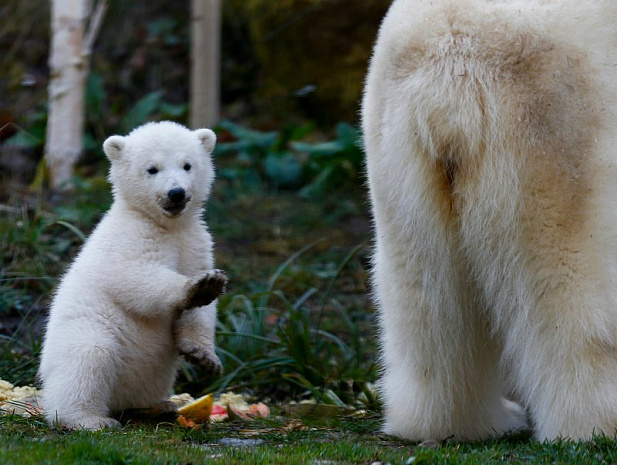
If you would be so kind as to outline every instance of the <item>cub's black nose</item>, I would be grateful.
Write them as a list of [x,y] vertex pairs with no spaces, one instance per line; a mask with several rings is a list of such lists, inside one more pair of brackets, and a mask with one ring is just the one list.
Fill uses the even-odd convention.
[[175,187],[177,188],[172,188],[168,193],[168,198],[174,203],[181,203],[185,200],[186,194],[185,190],[183,188]]

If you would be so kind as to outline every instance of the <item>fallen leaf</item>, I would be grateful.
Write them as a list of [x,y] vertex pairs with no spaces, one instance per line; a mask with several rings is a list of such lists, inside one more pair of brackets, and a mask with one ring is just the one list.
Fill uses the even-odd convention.
[[334,417],[344,415],[348,415],[354,412],[354,409],[347,407],[342,407],[328,404],[324,404],[312,402],[303,402],[305,403],[289,404],[283,407],[283,414],[287,416],[298,418],[306,417],[323,418]]
[[275,432],[278,430],[271,428],[267,428],[263,429],[242,429],[238,430],[238,433],[244,436],[248,436],[250,437]]
[[281,429],[282,432],[287,433],[295,431],[305,431],[307,428],[302,422],[300,419],[293,419],[286,423]]

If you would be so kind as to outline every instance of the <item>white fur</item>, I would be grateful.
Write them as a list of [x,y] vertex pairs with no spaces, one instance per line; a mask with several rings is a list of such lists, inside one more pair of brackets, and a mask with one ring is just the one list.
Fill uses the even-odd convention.
[[[412,439],[479,439],[526,427],[526,412],[537,439],[588,438],[600,433],[613,435],[617,428],[617,25],[617,2],[607,0],[396,0],[383,22],[370,67],[363,105],[363,127],[375,228],[374,285],[380,318],[383,365],[382,387],[386,412],[386,432]],[[523,407],[505,399],[505,394],[513,394]]]
[[[136,129],[126,137],[112,136],[105,141],[104,148],[111,162],[110,178],[114,192],[114,203],[87,241],[59,285],[52,304],[44,344],[39,375],[43,383],[43,407],[49,421],[71,428],[95,429],[119,424],[110,415],[127,408],[156,407],[171,394],[177,368],[178,350],[188,352],[202,350],[213,364],[220,363],[214,352],[214,333],[217,303],[183,312],[176,320],[194,276],[207,275],[213,267],[212,239],[201,218],[203,202],[207,200],[214,177],[210,154],[217,138],[209,128],[192,131],[172,122],[148,123]],[[168,191],[175,187],[184,188],[191,199],[182,213],[172,215],[164,209]],[[159,170],[154,176],[146,171],[152,166]],[[191,170],[184,169],[188,162]]]

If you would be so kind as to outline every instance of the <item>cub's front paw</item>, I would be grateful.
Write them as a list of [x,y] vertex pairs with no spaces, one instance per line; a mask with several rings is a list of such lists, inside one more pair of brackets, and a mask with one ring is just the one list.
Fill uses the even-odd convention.
[[225,272],[221,270],[213,270],[194,278],[189,283],[186,302],[186,309],[208,305],[214,301],[217,297],[225,292],[227,281],[227,277]]
[[179,348],[180,352],[189,362],[202,367],[214,375],[217,376],[221,375],[223,371],[223,367],[221,361],[212,349],[190,345],[181,346]]

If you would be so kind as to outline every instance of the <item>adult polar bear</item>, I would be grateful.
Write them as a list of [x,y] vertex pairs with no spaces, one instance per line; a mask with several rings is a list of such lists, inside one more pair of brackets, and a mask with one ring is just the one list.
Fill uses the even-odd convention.
[[[617,1],[603,0],[396,0],[383,21],[370,67],[363,105],[363,126],[375,226],[374,285],[380,316],[386,432],[412,439],[443,438],[479,439],[526,427],[526,410],[537,438],[589,438],[596,433],[614,434],[617,429],[617,34]],[[512,393],[524,407],[504,399],[504,393]]]

